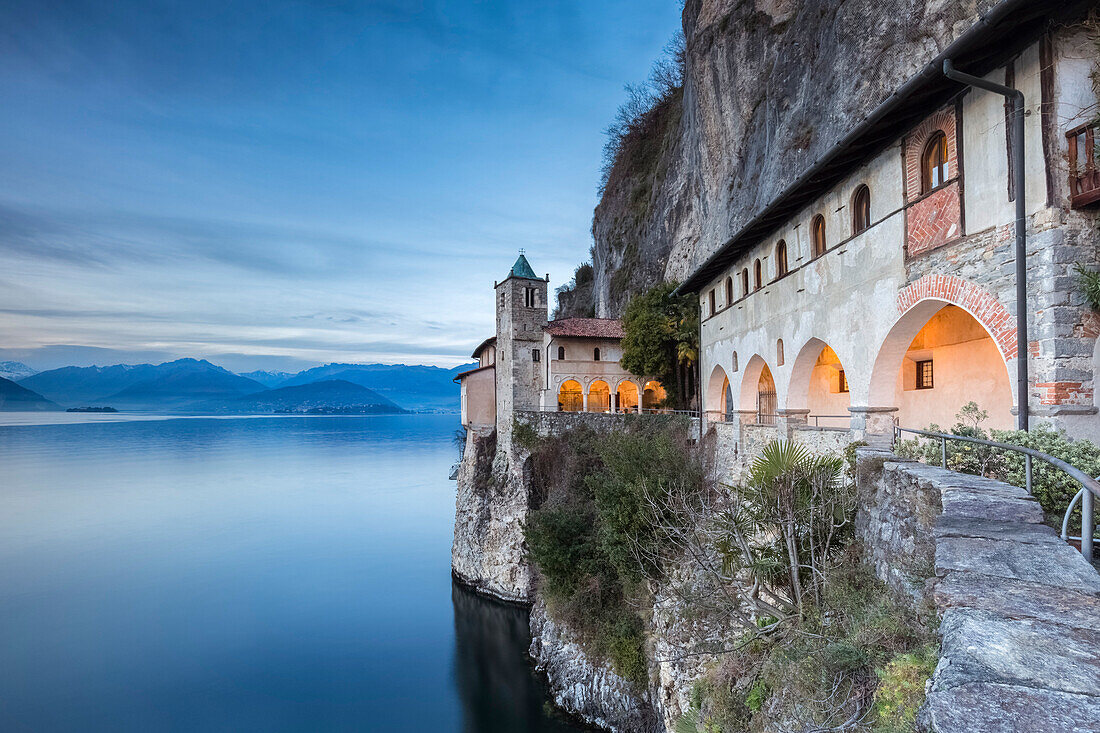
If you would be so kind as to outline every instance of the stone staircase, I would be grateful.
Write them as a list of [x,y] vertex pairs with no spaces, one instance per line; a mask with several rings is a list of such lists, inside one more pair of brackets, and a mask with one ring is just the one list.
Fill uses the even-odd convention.
[[924,711],[925,725],[939,733],[1061,733],[1097,733],[1100,729],[1100,574],[1043,522],[1042,508],[1022,489],[989,479],[965,475],[926,465],[903,462],[904,471],[939,495],[943,511],[934,521],[936,583],[932,596],[941,614],[941,658],[934,675]]

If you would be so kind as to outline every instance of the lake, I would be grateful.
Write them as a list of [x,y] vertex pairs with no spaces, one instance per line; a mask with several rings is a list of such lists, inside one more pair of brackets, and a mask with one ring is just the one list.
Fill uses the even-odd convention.
[[453,584],[449,573],[455,486],[446,477],[459,452],[453,443],[456,416],[280,417],[151,419],[147,416],[0,413],[0,730],[55,731],[578,731],[546,711],[546,691],[525,658],[529,638],[525,610],[484,600]]

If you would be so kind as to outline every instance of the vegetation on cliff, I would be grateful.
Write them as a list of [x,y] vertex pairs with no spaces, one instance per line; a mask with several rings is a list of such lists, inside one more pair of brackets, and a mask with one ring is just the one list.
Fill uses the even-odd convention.
[[735,633],[725,652],[694,689],[693,707],[679,728],[684,731],[845,730],[908,730],[924,695],[924,682],[931,673],[927,660],[936,660],[931,630],[915,610],[897,602],[861,560],[853,532],[857,495],[839,457],[814,457],[800,444],[776,441],[766,446],[754,463],[745,486],[728,488],[728,503],[683,520],[672,544],[684,547],[692,559],[715,554],[722,562],[708,571],[725,591],[711,601]]
[[[650,601],[644,579],[659,574],[661,569],[640,561],[639,548],[652,553],[661,539],[649,510],[649,498],[671,494],[696,495],[704,489],[703,466],[697,449],[692,446],[687,421],[661,416],[631,417],[622,431],[602,435],[582,427],[556,437],[539,439],[527,432],[516,435],[531,452],[532,505],[525,532],[530,554],[550,613],[577,633],[588,654],[609,661],[619,675],[644,689],[650,675],[645,645],[645,610]],[[662,521],[675,522],[675,517],[665,516]]]
[[698,358],[699,338],[699,310],[695,298],[690,295],[673,295],[677,283],[668,283],[655,286],[633,298],[627,307],[623,319],[624,336],[621,342],[622,352],[620,363],[623,368],[635,374],[655,377],[665,386],[670,404],[680,409],[687,409],[695,393],[695,369]]
[[[670,151],[678,139],[683,107],[683,81],[685,58],[684,34],[678,33],[666,46],[662,54],[654,63],[648,79],[644,82],[625,86],[627,98],[619,108],[613,121],[607,128],[599,185],[602,209],[607,201],[625,202],[623,213],[616,218],[611,256],[615,259],[610,290],[613,296],[611,315],[617,314],[621,305],[632,294],[664,277],[663,263],[650,262],[640,252],[638,242],[642,235],[642,222],[649,218],[654,197],[661,188],[671,159]],[[558,290],[557,317],[588,316],[596,313],[595,273],[587,263],[578,268],[574,281]],[[596,220],[600,215],[598,208],[593,223],[593,236],[596,237]]]
[[720,638],[707,640],[707,651],[719,660],[693,689],[693,707],[678,724],[677,731],[773,730],[778,723],[795,730],[857,729],[898,731],[910,728],[936,657],[929,620],[916,610],[899,604],[864,565],[854,538],[855,492],[840,458],[812,457],[798,444],[776,442],[766,447],[745,485],[718,487],[707,481],[700,449],[690,441],[686,422],[635,416],[618,432],[606,434],[579,427],[556,437],[540,438],[529,428],[515,431],[516,440],[530,453],[531,509],[524,533],[550,615],[573,631],[589,656],[609,662],[619,675],[645,690],[655,671],[652,646],[654,593],[679,599],[678,614],[715,620]]

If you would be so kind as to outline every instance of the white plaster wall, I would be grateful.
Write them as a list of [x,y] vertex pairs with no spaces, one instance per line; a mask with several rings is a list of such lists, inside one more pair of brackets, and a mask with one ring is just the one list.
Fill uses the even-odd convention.
[[[963,99],[962,127],[963,133],[962,161],[965,221],[967,233],[973,233],[1014,221],[1016,204],[1008,199],[1009,173],[1003,96],[973,88]],[[1041,99],[1038,44],[1025,50],[1015,63],[1015,87],[1023,92],[1025,99],[1025,147],[1026,209],[1029,214],[1042,210],[1046,204],[1046,179],[1039,108]],[[1005,84],[1005,68],[1000,68],[985,76],[987,80],[1000,84]]]
[[[824,365],[814,367],[810,377],[808,408],[811,415],[849,416],[848,408],[850,404],[850,394],[836,391],[838,387],[839,376],[836,368]],[[820,421],[821,427],[848,427],[844,421],[834,419]]]
[[986,337],[978,340],[937,347],[930,349],[934,373],[934,388],[925,390],[907,389],[903,378],[904,370],[899,370],[896,391],[897,418],[902,426],[922,429],[933,423],[947,429],[956,423],[955,415],[964,404],[973,401],[989,413],[989,420],[982,425],[987,429],[1014,429],[1015,419],[1011,411],[1013,400],[1006,366],[992,338]]

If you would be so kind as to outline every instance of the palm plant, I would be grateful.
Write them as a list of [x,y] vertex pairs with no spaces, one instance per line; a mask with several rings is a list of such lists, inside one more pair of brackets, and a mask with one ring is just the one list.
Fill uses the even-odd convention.
[[726,566],[746,571],[758,586],[769,588],[776,599],[787,598],[791,612],[802,616],[805,593],[812,592],[815,603],[820,603],[823,566],[834,554],[854,515],[855,499],[853,487],[842,481],[844,463],[838,456],[813,456],[805,446],[789,441],[771,441],[752,464],[747,486],[736,491],[735,507],[726,514],[726,535],[719,548]]

